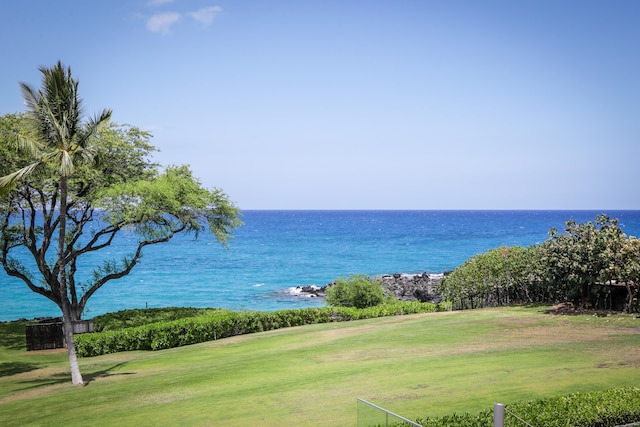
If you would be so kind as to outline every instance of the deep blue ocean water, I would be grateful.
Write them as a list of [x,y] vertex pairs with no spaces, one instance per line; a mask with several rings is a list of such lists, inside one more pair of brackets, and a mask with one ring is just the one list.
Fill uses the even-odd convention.
[[[302,285],[324,285],[339,277],[355,274],[374,274],[409,272],[425,272],[438,273],[453,269],[472,256],[500,246],[527,245],[544,242],[552,226],[561,230],[568,218],[580,222],[593,221],[602,211],[244,211],[244,225],[236,231],[227,250],[209,236],[201,236],[197,241],[190,236],[180,236],[170,242],[146,248],[143,258],[130,275],[107,284],[91,298],[83,317],[88,318],[108,312],[131,308],[182,306],[203,307],[218,307],[237,310],[272,310],[324,306],[324,300],[292,296],[290,289]],[[0,321],[60,315],[59,309],[47,299],[32,292],[20,281],[0,273]],[[605,211],[610,217],[619,218],[622,229],[628,235],[640,236],[640,211]],[[123,244],[136,238],[130,235],[121,242],[103,251],[92,259],[92,263],[126,254]]]

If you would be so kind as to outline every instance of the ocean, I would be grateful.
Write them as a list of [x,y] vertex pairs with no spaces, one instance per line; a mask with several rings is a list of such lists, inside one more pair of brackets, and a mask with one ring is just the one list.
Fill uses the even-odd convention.
[[[565,221],[573,219],[579,222],[595,221],[597,215],[604,213],[620,220],[619,224],[627,235],[640,235],[640,211],[259,211],[243,211],[244,225],[236,230],[227,250],[208,235],[201,235],[197,241],[191,236],[179,236],[170,242],[146,248],[142,259],[130,275],[107,284],[90,299],[83,318],[123,309],[179,306],[202,307],[217,307],[236,310],[258,310],[263,311],[324,306],[323,299],[296,296],[291,290],[304,285],[324,285],[340,277],[356,274],[417,273],[421,272],[438,273],[454,269],[471,256],[502,246],[526,246],[545,241],[552,226],[562,231]],[[30,291],[23,282],[8,276],[2,271],[0,278],[0,321],[61,315],[58,307],[47,299]],[[134,235],[125,235],[122,241],[96,254],[79,274],[80,279],[88,277],[90,268],[109,258],[119,258],[126,254],[126,243],[135,240]]]

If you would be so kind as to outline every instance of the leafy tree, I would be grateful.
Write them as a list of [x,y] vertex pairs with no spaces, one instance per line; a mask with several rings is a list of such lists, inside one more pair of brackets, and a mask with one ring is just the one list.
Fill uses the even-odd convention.
[[326,294],[326,300],[329,305],[336,306],[363,308],[372,307],[381,304],[384,300],[384,291],[381,282],[373,280],[364,275],[354,275],[347,278],[340,278],[336,280],[334,284],[327,289]]
[[481,254],[475,255],[443,279],[438,288],[444,298],[472,308],[483,306],[505,305],[513,303],[525,303],[538,302],[544,297],[541,288],[540,276],[541,276],[539,249],[537,246],[523,247],[515,246],[497,248]]
[[640,284],[640,240],[632,236],[625,241],[621,250],[622,268],[620,272],[620,281],[625,285],[627,292],[627,299],[626,308],[628,313],[640,311],[640,290],[638,284]]
[[[185,166],[170,166],[163,171],[148,159],[154,148],[148,143],[150,135],[134,127],[119,126],[109,121],[110,111],[104,111],[93,119],[82,122],[81,102],[77,90],[78,84],[60,62],[54,67],[39,69],[43,75],[42,89],[37,92],[22,83],[23,92],[28,108],[26,115],[8,115],[0,118],[0,153],[4,155],[0,163],[1,211],[0,236],[1,262],[7,274],[20,279],[33,291],[55,302],[62,309],[65,333],[74,384],[82,384],[82,378],[78,369],[71,325],[73,321],[79,320],[89,298],[106,283],[128,275],[140,259],[145,246],[169,241],[179,233],[193,233],[196,237],[208,228],[221,244],[226,244],[232,230],[240,224],[238,210],[220,189],[206,190]],[[127,231],[135,231],[125,240],[131,243],[131,252],[121,260],[110,260],[94,267],[89,279],[80,280],[76,274],[93,253],[109,246]],[[34,262],[25,265],[17,260],[26,252]]]
[[571,301],[584,307],[612,307],[614,285],[624,285],[627,290],[627,311],[638,310],[640,274],[640,241],[634,237],[628,238],[618,226],[618,221],[603,214],[597,217],[595,222],[580,224],[573,220],[566,221],[563,234],[554,229],[550,230],[550,238],[542,244],[528,247],[501,247],[472,257],[442,280],[438,288],[444,298],[452,301],[459,308],[470,308],[518,303]]
[[545,261],[547,268],[549,286],[560,296],[584,307],[597,306],[600,299],[606,299],[611,291],[611,287],[602,285],[618,280],[624,268],[622,249],[626,243],[627,237],[618,226],[618,220],[610,218],[604,214],[597,216],[596,221],[579,224],[575,220],[570,220],[565,223],[564,233],[560,234],[555,228],[550,231],[550,237],[544,244],[544,249],[547,255]]
[[83,384],[76,358],[71,320],[70,306],[67,296],[65,244],[68,201],[68,178],[73,172],[77,163],[90,161],[93,155],[92,140],[100,125],[110,119],[111,111],[105,110],[98,116],[84,123],[81,122],[81,101],[77,94],[78,84],[71,76],[70,69],[65,70],[60,62],[51,68],[40,67],[43,78],[41,91],[37,92],[27,84],[21,83],[22,93],[28,109],[25,122],[28,126],[27,133],[22,134],[19,140],[31,153],[33,160],[30,164],[7,175],[0,179],[0,188],[10,188],[14,183],[29,178],[39,166],[45,165],[55,169],[53,185],[59,203],[57,261],[51,273],[56,277],[56,287],[51,290],[58,294],[63,315],[65,335],[71,367],[73,384]]

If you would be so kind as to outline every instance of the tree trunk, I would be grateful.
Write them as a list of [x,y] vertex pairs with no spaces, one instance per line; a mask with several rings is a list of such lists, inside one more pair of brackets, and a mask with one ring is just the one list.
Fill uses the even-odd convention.
[[81,310],[79,306],[74,306],[74,304],[70,304],[69,306],[70,314],[70,319],[72,322],[76,322],[81,320],[82,311]]
[[72,320],[70,304],[67,291],[67,284],[65,254],[66,221],[67,207],[67,177],[63,175],[60,180],[60,214],[58,250],[59,276],[61,304],[63,315],[63,326],[66,344],[67,347],[73,385],[83,385],[83,379],[80,371],[74,342]]

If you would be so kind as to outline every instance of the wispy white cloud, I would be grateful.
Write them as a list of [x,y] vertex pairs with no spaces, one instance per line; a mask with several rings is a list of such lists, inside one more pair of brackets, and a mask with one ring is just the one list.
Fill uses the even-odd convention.
[[149,0],[147,3],[148,6],[161,6],[167,4],[173,3],[175,1],[173,0]]
[[[146,22],[146,26],[149,31],[157,33],[166,34],[170,33],[173,26],[180,21],[186,16],[205,26],[211,25],[214,20],[222,11],[222,7],[218,6],[208,6],[192,12],[185,12],[169,11],[155,14],[149,17]],[[147,3],[148,6],[160,6],[172,3],[176,0],[149,0]]]
[[218,6],[213,6],[207,7],[194,12],[189,13],[188,15],[195,20],[206,25],[210,25],[218,14],[222,11],[222,8]]
[[166,34],[170,32],[171,27],[175,24],[180,21],[181,17],[182,17],[180,13],[176,12],[166,12],[164,13],[156,14],[150,17],[147,21],[147,29],[153,32],[158,32],[162,34]]

